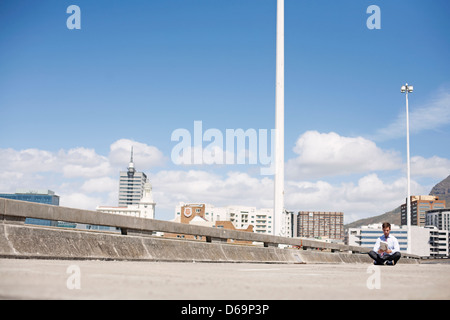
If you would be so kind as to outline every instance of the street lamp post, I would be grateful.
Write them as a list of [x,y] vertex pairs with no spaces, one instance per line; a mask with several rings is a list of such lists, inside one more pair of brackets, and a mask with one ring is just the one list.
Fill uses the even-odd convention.
[[409,121],[408,98],[408,93],[413,93],[413,86],[407,84],[401,87],[401,92],[406,94],[406,120],[407,142],[407,197],[406,201],[407,211],[407,227],[408,229],[407,252],[411,254],[411,205],[410,174],[410,153],[409,130]]
[[277,0],[277,12],[276,35],[276,103],[275,126],[275,166],[274,189],[274,201],[273,224],[273,231],[276,236],[284,236],[284,162],[284,0]]

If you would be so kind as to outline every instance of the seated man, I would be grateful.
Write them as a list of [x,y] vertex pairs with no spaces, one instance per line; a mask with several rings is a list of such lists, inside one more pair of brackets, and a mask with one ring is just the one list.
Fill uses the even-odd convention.
[[[374,246],[373,250],[369,252],[369,256],[374,260],[374,264],[379,265],[387,264],[388,265],[394,265],[397,263],[401,256],[398,240],[394,236],[390,235],[391,225],[386,222],[382,224],[383,234],[380,238],[378,238]],[[380,245],[381,241],[387,242],[387,250],[381,250]]]

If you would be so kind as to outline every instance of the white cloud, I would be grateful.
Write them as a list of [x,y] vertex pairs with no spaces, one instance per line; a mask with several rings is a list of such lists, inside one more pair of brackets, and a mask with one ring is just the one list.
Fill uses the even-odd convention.
[[103,162],[107,160],[107,158],[103,156],[97,154],[94,149],[90,149],[81,147],[70,149],[68,151],[60,150],[57,155],[59,160],[67,164],[79,165],[90,166],[96,166],[99,162]]
[[1,153],[0,160],[0,167],[2,171],[7,171],[24,173],[37,172],[46,172],[54,170],[57,162],[57,157],[52,153],[48,151],[36,149],[28,149],[17,151],[11,148],[6,149],[0,149]]
[[[238,162],[235,159],[235,155],[233,152],[229,152],[218,146],[209,146],[209,145],[205,147],[201,146],[191,147],[193,146],[180,147],[179,153],[177,153],[178,149],[174,152],[172,152],[171,157],[172,162],[177,165],[187,166],[192,165],[211,165],[215,164],[219,165],[226,164],[228,159],[228,164],[234,164]],[[245,149],[239,151],[240,152],[238,156],[242,159],[242,163],[248,163],[249,151]]]
[[[225,177],[203,171],[191,170],[189,171],[162,171],[152,177],[154,197],[157,202],[157,220],[164,214],[164,219],[172,219],[174,215],[174,209],[177,202],[208,203],[218,206],[236,205],[253,206],[258,208],[273,207],[273,178],[256,178],[240,172],[229,172]],[[302,211],[338,211],[344,213],[346,223],[365,217],[383,214],[400,206],[406,197],[406,178],[402,178],[391,181],[385,181],[376,174],[372,173],[364,176],[355,182],[339,183],[334,184],[324,181],[301,181],[287,180],[285,184],[285,207],[295,212]],[[417,194],[428,194],[429,190],[412,179],[412,193]]]
[[99,196],[93,197],[95,196],[90,196],[84,193],[76,192],[70,193],[62,193],[58,194],[60,197],[60,206],[67,207],[82,209],[90,210],[94,210],[98,205],[102,203],[103,198]]
[[[299,211],[337,211],[344,212],[345,224],[364,217],[379,215],[396,208],[401,205],[406,197],[406,178],[398,179],[392,182],[387,182],[383,181],[375,174],[369,174],[357,180],[357,183],[342,183],[334,185],[330,183],[322,181],[312,182],[302,181],[298,182],[290,181],[286,182],[286,207]],[[413,180],[411,182],[413,193],[422,194],[430,192]]]
[[247,206],[265,207],[272,206],[273,188],[273,180],[266,177],[261,179],[252,177],[246,173],[238,172],[229,172],[225,177],[204,171],[196,170],[180,171],[161,171],[151,177],[155,199],[159,199],[158,206],[166,207],[173,210],[175,205],[180,201],[209,203],[218,206],[233,205],[237,204]]
[[98,178],[90,179],[84,182],[80,188],[83,191],[89,193],[113,192],[117,190],[118,190],[118,180],[110,177],[100,177],[102,178]]
[[147,145],[147,144],[127,139],[121,139],[114,142],[110,147],[109,160],[112,166],[117,166],[124,167],[124,164],[128,164],[130,160],[131,150],[133,146],[133,150],[135,167],[141,170],[147,170],[152,167],[157,166],[162,166],[166,161],[166,160],[162,152],[156,147]]
[[17,188],[28,189],[50,189],[56,192],[60,197],[62,205],[93,210],[99,204],[113,205],[117,204],[118,184],[118,174],[120,170],[126,170],[129,160],[129,154],[120,162],[121,149],[125,150],[124,145],[131,142],[135,146],[136,166],[139,171],[146,169],[138,167],[140,162],[147,167],[162,163],[162,153],[155,147],[129,140],[123,139],[117,141],[111,145],[111,158],[98,154],[95,150],[81,147],[66,150],[62,149],[57,152],[35,149],[15,150],[11,148],[5,149],[0,149],[0,192],[13,193]]
[[[450,89],[443,87],[437,91],[432,99],[423,105],[416,107],[413,99],[409,98],[409,110],[410,132],[411,134],[420,132],[426,130],[434,130],[445,125],[450,124]],[[374,138],[376,140],[383,140],[401,137],[406,135],[406,110],[398,115],[395,121],[384,128],[378,130]]]
[[334,132],[326,133],[320,133],[316,131],[307,131],[299,137],[293,150],[298,154],[298,157],[288,160],[286,166],[286,176],[292,179],[294,178],[307,179],[357,173],[363,173],[378,170],[394,170],[401,168],[401,160],[397,152],[391,151],[386,151],[378,148],[374,142],[361,137],[343,137]]
[[[380,149],[373,142],[363,138],[342,137],[335,133],[319,133],[315,131],[308,131],[299,137],[295,147],[298,157],[288,160],[286,167],[286,181],[285,200],[286,208],[295,212],[302,210],[327,211],[344,211],[346,223],[363,217],[381,214],[400,205],[406,194],[406,178],[401,178],[394,181],[383,180],[374,170],[403,170],[398,154]],[[61,205],[66,206],[94,210],[97,205],[116,205],[118,190],[118,172],[127,168],[131,145],[134,146],[137,170],[146,172],[150,166],[163,163],[164,157],[157,148],[122,138],[111,145],[111,151],[108,157],[96,153],[94,149],[77,148],[55,152],[35,149],[17,150],[0,148],[0,192],[14,192],[16,188],[30,188],[51,189],[61,196]],[[156,219],[172,219],[175,206],[179,201],[192,202],[206,202],[216,206],[239,205],[261,208],[273,206],[273,176],[252,175],[245,172],[231,171],[224,175],[202,170],[150,170],[149,176],[153,186],[153,193],[156,204]],[[426,158],[420,157],[412,157],[412,176],[444,177],[449,174],[450,160],[437,157]],[[332,183],[323,179],[328,176],[353,173],[364,174],[356,182]],[[412,193],[426,194],[430,191],[412,180]],[[141,157],[146,159],[140,167],[138,161]]]
[[0,165],[4,171],[18,172],[22,173],[53,172],[63,173],[65,177],[71,178],[76,177],[83,177],[102,176],[111,172],[111,168],[106,157],[101,156],[95,153],[94,149],[79,148],[69,149],[68,151],[62,150],[56,153],[44,150],[34,149],[16,150],[10,148],[1,150]]
[[436,156],[429,158],[428,159],[420,156],[411,157],[411,175],[416,176],[424,176],[434,178],[442,178],[448,176],[450,173],[450,160]]
[[25,173],[48,172],[61,173],[67,178],[83,177],[86,178],[94,178],[101,177],[112,174],[116,174],[117,168],[126,168],[130,158],[130,151],[131,145],[134,145],[135,162],[137,167],[141,164],[143,169],[147,169],[152,166],[163,164],[164,158],[161,151],[155,147],[131,140],[122,139],[113,143],[110,148],[111,151],[108,157],[97,154],[95,150],[81,147],[66,150],[62,149],[57,152],[35,149],[15,150],[11,148],[5,149],[1,149],[0,166],[2,172],[16,172]]

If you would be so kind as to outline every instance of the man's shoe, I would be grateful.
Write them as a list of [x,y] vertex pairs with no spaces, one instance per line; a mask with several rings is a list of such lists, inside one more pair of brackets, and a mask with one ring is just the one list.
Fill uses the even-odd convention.
[[384,264],[388,265],[392,265],[393,267],[394,263],[391,261],[386,261],[386,263]]

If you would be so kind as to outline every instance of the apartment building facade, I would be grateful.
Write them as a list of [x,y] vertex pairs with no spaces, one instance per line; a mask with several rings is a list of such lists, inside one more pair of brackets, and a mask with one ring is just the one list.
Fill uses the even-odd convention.
[[[439,196],[422,195],[417,196],[410,196],[411,206],[411,225],[414,226],[425,227],[426,223],[426,212],[430,210],[439,209],[444,209],[446,205],[445,200],[439,200]],[[401,205],[401,225],[407,225],[407,208],[406,203]]]
[[295,237],[318,238],[323,238],[344,241],[344,216],[343,212],[332,212],[310,211],[299,211],[296,218],[296,231]]
[[426,228],[430,228],[430,237],[431,255],[438,257],[449,256],[450,250],[450,211],[449,207],[444,209],[438,209],[430,210],[426,212]]
[[[245,206],[233,205],[222,207],[216,207],[213,205],[205,203],[201,203],[193,204],[180,202],[175,208],[175,216],[174,221],[185,223],[189,223],[191,215],[194,213],[200,216],[207,221],[214,223],[217,221],[230,221],[236,229],[246,229],[251,226],[254,233],[273,234],[273,208],[258,208],[250,206]],[[292,213],[286,212],[284,231],[287,237],[292,237]]]

